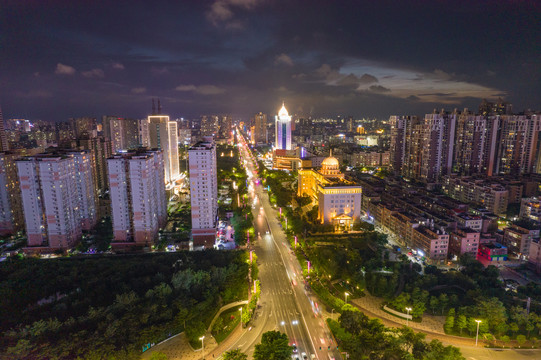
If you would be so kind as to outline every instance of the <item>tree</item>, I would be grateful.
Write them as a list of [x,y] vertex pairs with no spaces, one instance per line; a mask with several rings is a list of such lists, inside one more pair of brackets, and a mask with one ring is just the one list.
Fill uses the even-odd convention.
[[519,331],[519,327],[517,323],[513,322],[509,324],[509,328],[512,333],[515,334]]
[[293,351],[293,347],[288,344],[289,340],[286,334],[282,333],[278,331],[268,331],[263,334],[262,337],[261,343],[255,345],[254,355],[254,360],[289,360]]
[[451,332],[454,327],[455,323],[455,317],[450,315],[448,315],[445,322],[444,326],[445,332],[449,333],[450,332]]
[[460,314],[456,320],[456,326],[459,330],[461,335],[463,330],[464,329],[466,328],[468,323],[467,320],[466,316],[462,314]]
[[516,339],[519,346],[519,349],[526,341],[526,336],[521,334],[517,336]]
[[510,339],[509,336],[505,335],[501,337],[501,341],[502,341],[504,345],[503,344],[504,348],[506,344],[509,343]]
[[223,354],[223,360],[247,360],[247,355],[241,352],[240,349],[236,349],[234,350],[228,351]]
[[430,307],[432,310],[433,315],[435,315],[435,311],[438,306],[440,305],[439,302],[438,298],[434,296],[432,296],[429,301]]
[[461,353],[459,349],[453,346],[444,346],[439,340],[433,340],[429,343],[427,351],[422,358],[424,360],[465,360]]
[[444,314],[445,310],[449,303],[449,299],[447,295],[444,293],[443,293],[439,296],[438,301],[439,299],[439,304],[441,308],[442,312],[442,316]]
[[150,357],[149,359],[152,360],[168,360],[168,359],[167,355],[161,352],[153,352]]
[[479,314],[479,317],[486,319],[488,321],[489,329],[493,330],[501,323],[505,323],[507,319],[507,315],[505,307],[501,301],[496,298],[491,298],[489,299],[483,299],[478,302],[476,307],[477,309],[477,314]]

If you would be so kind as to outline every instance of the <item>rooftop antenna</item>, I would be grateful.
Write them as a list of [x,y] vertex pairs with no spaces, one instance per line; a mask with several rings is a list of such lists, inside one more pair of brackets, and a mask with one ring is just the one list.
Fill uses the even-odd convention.
[[159,100],[158,98],[158,114],[161,114],[162,113],[161,108],[160,98]]
[[154,98],[152,98],[152,115],[155,115],[156,113],[155,102]]

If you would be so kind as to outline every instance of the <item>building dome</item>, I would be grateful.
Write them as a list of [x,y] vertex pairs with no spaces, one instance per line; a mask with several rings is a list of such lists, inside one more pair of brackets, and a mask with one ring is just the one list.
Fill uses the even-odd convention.
[[278,114],[280,118],[281,117],[287,117],[289,116],[288,112],[285,107],[285,106],[284,102],[283,105]]
[[339,161],[334,157],[331,156],[324,159],[321,164],[322,168],[334,169],[338,169],[339,167]]

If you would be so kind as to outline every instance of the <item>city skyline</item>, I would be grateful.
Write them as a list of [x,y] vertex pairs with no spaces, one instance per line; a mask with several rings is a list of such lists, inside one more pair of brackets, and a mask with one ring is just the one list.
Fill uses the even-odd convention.
[[[424,114],[435,108],[476,108],[482,98],[493,100],[500,96],[514,105],[516,110],[538,110],[541,89],[539,59],[540,26],[535,20],[540,13],[540,4],[533,1],[421,2],[417,4],[382,2],[345,2],[338,5],[324,0],[308,8],[300,2],[242,0],[217,0],[213,1],[148,4],[144,2],[114,3],[104,7],[99,2],[64,5],[59,1],[42,4],[36,1],[10,2],[0,10],[1,23],[0,58],[5,68],[0,85],[0,100],[5,118],[18,117],[62,122],[71,117],[117,115],[137,118],[148,116],[151,97],[162,98],[165,113],[175,117],[194,117],[208,113],[228,113],[246,119],[258,111],[274,115],[284,99],[288,101],[290,113],[316,116],[346,115],[385,118],[395,114]],[[145,26],[158,20],[161,26]]]

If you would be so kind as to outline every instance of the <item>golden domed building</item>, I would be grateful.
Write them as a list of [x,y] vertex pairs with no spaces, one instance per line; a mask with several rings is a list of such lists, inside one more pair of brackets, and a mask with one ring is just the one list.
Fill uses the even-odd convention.
[[312,203],[319,207],[318,218],[322,224],[333,224],[336,231],[340,231],[351,230],[354,222],[360,218],[362,187],[346,179],[343,173],[340,172],[340,165],[338,160],[331,154],[328,158],[324,159],[320,169],[298,169],[298,196],[308,196],[312,199]]

